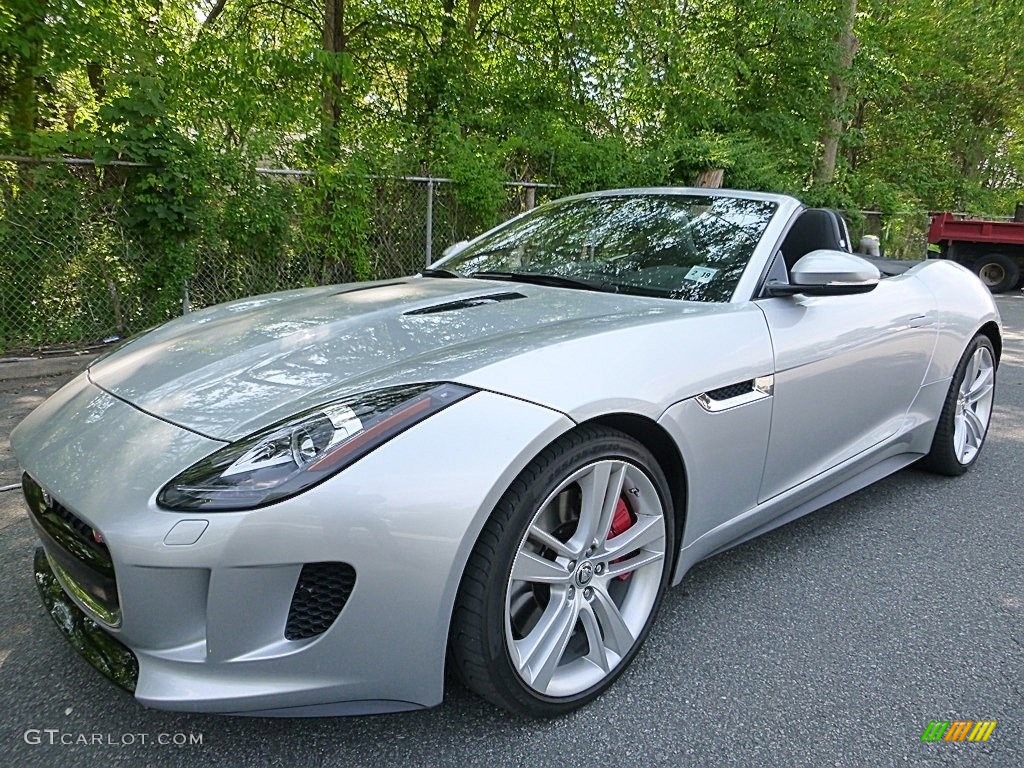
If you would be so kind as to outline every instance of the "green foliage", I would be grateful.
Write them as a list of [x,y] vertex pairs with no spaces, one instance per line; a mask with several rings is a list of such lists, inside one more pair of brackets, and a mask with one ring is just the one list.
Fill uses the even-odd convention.
[[[444,236],[476,231],[510,212],[506,179],[556,183],[560,194],[608,187],[692,183],[706,170],[723,169],[725,186],[797,193],[810,203],[891,213],[883,239],[891,252],[915,253],[921,242],[921,220],[898,213],[947,208],[1006,215],[1024,192],[1024,4],[1010,0],[860,0],[856,4],[854,58],[844,66],[841,31],[852,0],[546,0],[356,0],[295,3],[231,0],[209,21],[213,0],[9,0],[0,7],[0,153],[89,156],[143,163],[139,171],[7,168],[0,192],[0,292],[11,294],[10,276],[21,269],[42,287],[35,305],[16,303],[43,334],[45,312],[80,329],[81,338],[106,333],[90,308],[117,300],[120,327],[127,331],[177,312],[184,280],[206,274],[233,295],[383,273],[377,252],[382,174],[446,175],[456,182],[435,223]],[[28,238],[13,224],[47,215],[75,229],[64,244]],[[315,170],[315,176],[269,180],[254,173],[255,165],[290,165]],[[835,169],[822,184],[818,164],[829,136],[839,136]],[[220,300],[196,288],[195,303]],[[414,223],[402,243],[414,243]]]
[[[0,12],[0,147],[37,153],[92,152],[153,163],[157,171],[124,200],[138,236],[178,243],[190,236],[211,164],[210,156],[331,167],[356,150],[385,154],[390,172],[449,174],[459,181],[460,204],[483,223],[501,207],[501,174],[558,183],[570,192],[604,186],[691,182],[702,170],[723,168],[727,185],[807,193],[811,200],[852,206],[1006,208],[1020,195],[1024,122],[1024,10],[1018,2],[995,0],[982,4],[943,0],[859,0],[854,31],[859,43],[850,71],[840,71],[837,32],[850,0],[709,0],[697,4],[633,0],[398,0],[284,4],[231,0],[210,24],[203,21],[213,2],[118,0],[14,0]],[[842,134],[835,178],[824,190],[808,183],[819,157],[827,119],[838,107]],[[830,84],[839,77],[849,94],[837,107]],[[325,45],[326,11],[334,11],[334,43]],[[340,208],[349,226],[354,197]],[[19,133],[27,118],[34,122],[29,137]]]
[[496,220],[506,198],[503,182],[508,179],[500,163],[500,157],[494,140],[486,136],[474,136],[467,140],[456,135],[447,137],[442,172],[453,180],[456,201],[468,215],[473,227],[478,228]]
[[306,209],[305,220],[317,222],[318,227],[313,236],[312,242],[322,255],[323,262],[320,274],[315,276],[315,283],[340,282],[369,279],[371,275],[368,239],[371,224],[370,207],[372,184],[366,164],[358,157],[319,165],[315,169],[315,180],[301,200]]

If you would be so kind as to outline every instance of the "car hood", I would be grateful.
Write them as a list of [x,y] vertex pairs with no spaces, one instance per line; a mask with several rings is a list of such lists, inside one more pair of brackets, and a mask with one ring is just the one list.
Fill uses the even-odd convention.
[[153,415],[217,440],[235,440],[301,410],[350,392],[409,382],[457,381],[482,368],[542,348],[625,327],[723,311],[721,306],[484,280],[409,278],[396,281],[344,285],[285,292],[233,302],[186,315],[133,340],[89,366],[89,377],[97,386]]

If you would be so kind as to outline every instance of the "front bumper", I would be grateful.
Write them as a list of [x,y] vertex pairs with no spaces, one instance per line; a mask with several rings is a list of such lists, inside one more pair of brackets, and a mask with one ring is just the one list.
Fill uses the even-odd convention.
[[[176,514],[156,507],[155,494],[172,477],[222,444],[141,413],[85,381],[76,381],[38,409],[11,435],[14,451],[24,469],[61,505],[102,536],[115,568],[120,625],[105,624],[43,558],[36,566],[47,609],[87,659],[125,687],[134,678],[134,696],[146,706],[171,710],[270,715],[361,714],[432,706],[441,702],[448,625],[463,566],[490,510],[518,472],[545,445],[573,424],[562,414],[503,396],[480,392],[412,428],[321,485],[284,502],[246,513]],[[287,639],[289,611],[305,565],[344,562],[355,571],[355,584],[338,618],[322,634]],[[137,661],[137,675],[117,671],[125,651]],[[200,534],[193,540],[175,535],[181,525]]]

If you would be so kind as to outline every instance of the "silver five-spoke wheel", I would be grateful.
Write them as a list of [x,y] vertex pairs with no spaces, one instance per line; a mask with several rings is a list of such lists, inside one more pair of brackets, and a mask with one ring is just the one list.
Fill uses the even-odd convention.
[[980,449],[985,437],[992,410],[994,391],[995,367],[992,354],[987,346],[979,346],[969,359],[963,380],[959,389],[954,419],[954,449],[961,464],[967,465],[971,463]]
[[597,685],[616,668],[639,638],[656,604],[665,567],[666,535],[665,508],[653,483],[641,468],[625,460],[605,459],[581,467],[564,479],[538,508],[516,552],[505,596],[505,635],[513,666],[523,681],[534,691],[550,697],[572,696]]

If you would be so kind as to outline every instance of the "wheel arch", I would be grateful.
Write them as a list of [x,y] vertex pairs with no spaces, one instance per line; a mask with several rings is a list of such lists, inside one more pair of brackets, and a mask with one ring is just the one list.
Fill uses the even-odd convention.
[[[594,416],[548,436],[548,440],[523,453],[525,468],[549,451],[553,445],[587,428],[602,427],[620,432],[640,443],[655,458],[668,483],[675,529],[667,585],[673,584],[673,571],[677,566],[686,514],[686,471],[680,449],[667,430],[650,417],[630,412],[611,412]],[[461,604],[456,593],[448,606],[448,618],[443,666],[446,678],[450,671],[462,679],[463,684],[499,706],[509,707],[475,686],[471,680],[480,680],[485,660],[479,652],[463,652],[461,661],[453,644],[466,637],[477,643],[482,635],[471,622],[467,627],[464,617],[483,616],[481,610]],[[481,578],[482,571],[471,555],[459,568],[458,593],[462,593],[468,578],[469,585],[465,593],[473,600],[480,602],[485,591]],[[507,525],[490,526],[485,521],[485,529],[474,537],[474,550],[484,535],[509,530]],[[497,541],[485,541],[484,549],[492,553],[498,551]],[[512,485],[499,482],[495,487],[504,489],[501,494],[508,493]],[[605,438],[615,438],[605,433]]]
[[998,324],[994,321],[990,321],[981,326],[977,333],[981,334],[987,337],[992,344],[994,349],[997,365],[1001,357],[1002,345],[1001,333]]

